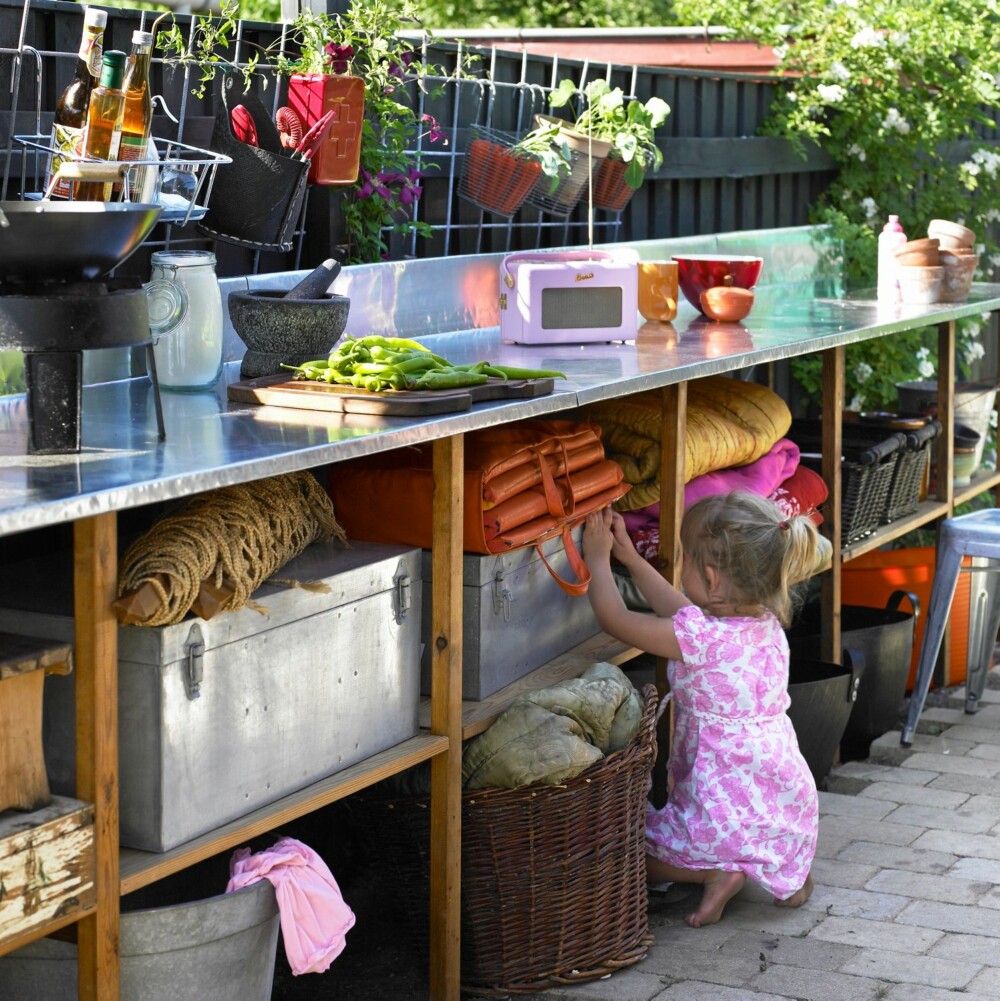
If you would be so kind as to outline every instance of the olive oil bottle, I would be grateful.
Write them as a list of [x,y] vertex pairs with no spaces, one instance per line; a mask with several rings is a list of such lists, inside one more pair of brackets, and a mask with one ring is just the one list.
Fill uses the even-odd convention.
[[[86,124],[91,92],[98,81],[102,65],[103,39],[107,18],[105,11],[91,7],[86,10],[83,30],[73,79],[60,96],[56,104],[51,135],[51,148],[56,152],[49,158],[46,170],[45,191],[66,155],[81,155],[83,146],[83,135]],[[50,197],[67,198],[70,192],[69,182],[59,181]]]
[[[123,85],[125,99],[120,148],[117,158],[122,161],[146,160],[152,121],[152,104],[149,77],[153,36],[151,32],[136,30],[132,36],[132,48],[127,60]],[[133,169],[130,175],[129,198],[133,201],[140,201],[147,167]],[[116,184],[114,190],[117,195],[120,185]]]
[[[84,143],[84,154],[86,158],[111,161],[118,158],[121,139],[125,100],[125,94],[122,88],[126,59],[125,52],[113,50],[104,52],[99,85],[91,93]],[[90,201],[108,201],[111,197],[112,184],[108,182],[79,182],[76,186],[75,199]]]

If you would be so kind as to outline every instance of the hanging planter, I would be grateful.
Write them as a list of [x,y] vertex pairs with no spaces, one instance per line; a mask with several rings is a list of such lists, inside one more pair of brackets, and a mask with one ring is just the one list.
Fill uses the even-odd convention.
[[473,138],[466,153],[458,188],[459,195],[484,209],[498,214],[510,216],[518,210],[542,174],[542,164],[536,158],[517,149],[515,136],[504,133],[477,127],[472,130]]
[[636,190],[625,182],[627,166],[621,159],[608,156],[602,161],[598,170],[594,185],[593,203],[595,207],[615,212],[622,211]]
[[562,148],[569,163],[569,173],[561,178],[554,188],[546,178],[539,179],[526,202],[545,212],[564,217],[569,215],[586,192],[588,182],[593,183],[598,169],[612,148],[612,143],[576,131],[566,122],[560,119],[543,115],[536,115],[535,120],[539,128],[558,126],[559,130],[553,141],[553,147]]
[[346,74],[307,73],[293,75],[289,78],[288,93],[288,105],[297,115],[306,130],[330,111],[334,112],[332,123],[312,158],[308,179],[310,183],[334,186],[353,185],[358,180],[361,146],[361,137],[364,108],[365,85],[362,78]]

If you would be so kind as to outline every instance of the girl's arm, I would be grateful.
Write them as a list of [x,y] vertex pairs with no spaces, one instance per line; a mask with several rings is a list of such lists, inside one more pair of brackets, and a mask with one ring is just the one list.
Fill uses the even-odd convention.
[[613,538],[611,556],[628,569],[634,581],[656,615],[663,617],[675,614],[678,609],[692,603],[686,596],[671,584],[646,560],[639,554],[627,533],[625,522],[621,515],[613,512],[610,527]]
[[602,630],[621,641],[655,655],[676,660],[683,660],[671,618],[631,611],[625,606],[611,573],[610,556],[615,540],[612,534],[610,509],[588,515],[584,535],[584,556],[592,577],[588,590],[588,596]]

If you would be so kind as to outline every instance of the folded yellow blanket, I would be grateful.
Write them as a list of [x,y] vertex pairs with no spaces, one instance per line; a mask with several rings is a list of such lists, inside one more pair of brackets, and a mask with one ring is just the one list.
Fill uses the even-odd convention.
[[[791,414],[784,400],[767,387],[723,376],[712,376],[689,383],[685,445],[685,483],[704,473],[750,463],[764,455],[790,428]],[[655,390],[625,398],[605,401],[588,406],[585,411],[587,418],[601,425],[606,455],[622,467],[625,480],[634,488],[614,505],[620,511],[639,509],[659,500],[660,449],[662,420],[661,393]]]

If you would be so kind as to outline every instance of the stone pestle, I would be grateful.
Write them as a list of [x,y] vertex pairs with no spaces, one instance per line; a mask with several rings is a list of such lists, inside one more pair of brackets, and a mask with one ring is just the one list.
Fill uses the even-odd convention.
[[340,262],[331,258],[326,260],[286,293],[284,299],[322,299],[339,273],[342,266]]

